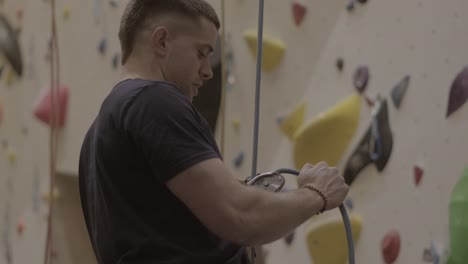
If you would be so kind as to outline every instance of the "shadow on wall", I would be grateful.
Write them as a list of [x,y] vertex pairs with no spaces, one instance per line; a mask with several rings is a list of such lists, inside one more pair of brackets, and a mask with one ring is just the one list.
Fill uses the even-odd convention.
[[220,63],[213,68],[213,78],[205,83],[200,89],[199,95],[193,99],[193,103],[198,111],[206,118],[214,134],[215,130],[221,105],[221,92],[222,86],[221,65]]
[[[97,262],[91,246],[82,212],[78,187],[78,177],[60,175],[57,178],[57,186],[60,191],[62,197],[56,201],[54,217],[54,229],[53,248],[55,252],[57,252],[55,263],[65,263],[78,264],[85,263],[92,264]],[[65,243],[61,243],[58,241],[66,241]],[[63,258],[69,258],[68,261]],[[68,251],[68,255],[64,253]]]
[[[216,126],[221,105],[222,79],[221,49],[220,42],[219,40],[216,45],[214,53],[210,60],[211,66],[212,64],[213,78],[207,81],[200,89],[199,95],[193,99],[193,103],[195,107],[207,120],[214,134],[215,132]],[[221,38],[218,36],[218,40]]]

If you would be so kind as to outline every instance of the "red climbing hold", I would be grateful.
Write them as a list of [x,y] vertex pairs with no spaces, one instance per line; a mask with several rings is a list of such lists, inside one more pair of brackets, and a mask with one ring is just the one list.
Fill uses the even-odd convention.
[[414,177],[415,185],[419,185],[420,182],[422,178],[423,174],[423,172],[424,172],[422,168],[416,165],[413,170],[414,174]]
[[303,19],[307,12],[307,8],[302,4],[297,2],[293,2],[295,3],[292,3],[292,9],[295,23],[297,26],[301,24],[303,20]]
[[3,108],[1,102],[0,103],[0,126],[1,126],[3,119]]
[[[36,118],[45,123],[49,125],[51,124],[52,113],[51,108],[51,90],[45,90],[39,99],[36,104],[34,108],[34,114]],[[67,86],[60,86],[58,93],[58,113],[59,117],[58,118],[58,123],[59,127],[63,127],[65,121],[67,106],[68,102],[69,90]]]
[[21,217],[18,221],[17,226],[17,232],[19,235],[23,235],[22,234],[25,228],[25,224],[23,219]]
[[395,262],[399,254],[400,248],[400,236],[398,232],[393,230],[389,232],[385,235],[385,236],[381,242],[381,246],[382,254],[384,260],[386,264],[391,264]]

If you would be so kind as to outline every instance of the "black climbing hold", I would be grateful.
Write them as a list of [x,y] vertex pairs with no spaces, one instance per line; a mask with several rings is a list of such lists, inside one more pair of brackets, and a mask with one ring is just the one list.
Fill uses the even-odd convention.
[[17,35],[17,31],[13,28],[4,15],[0,14],[0,29],[3,33],[0,39],[0,51],[5,57],[10,64],[17,75],[22,76],[23,70],[23,64],[22,57],[18,40]]
[[397,109],[399,109],[404,96],[409,85],[410,80],[410,76],[408,75],[407,75],[392,89],[391,96],[393,103]]
[[354,10],[354,0],[349,0],[349,1],[346,6],[346,8],[349,12],[350,11]]
[[343,70],[344,66],[344,60],[342,58],[338,58],[336,62],[336,66],[339,71],[341,72]]
[[380,137],[380,154],[376,160],[371,159],[370,151],[370,146],[372,135],[372,123],[368,128],[366,133],[356,148],[351,155],[345,167],[344,177],[347,184],[351,185],[358,175],[361,170],[362,170],[370,164],[374,164],[379,172],[384,170],[391,155],[393,147],[393,137],[389,122],[388,111],[388,105],[386,100],[382,98],[381,106],[376,116],[378,124],[378,133]]

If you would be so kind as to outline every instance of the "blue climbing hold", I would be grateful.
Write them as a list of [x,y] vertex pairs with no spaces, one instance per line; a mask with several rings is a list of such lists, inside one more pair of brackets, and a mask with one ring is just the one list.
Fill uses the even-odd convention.
[[353,203],[351,199],[349,198],[347,198],[344,203],[346,207],[350,209],[351,211],[353,208]]
[[354,0],[349,0],[346,7],[347,10],[350,11],[354,10]]
[[237,169],[238,168],[242,165],[244,158],[245,155],[243,151],[239,152],[237,156],[235,157],[234,161],[234,165]]
[[115,54],[112,59],[112,64],[114,69],[116,69],[118,67],[119,63],[119,54]]
[[104,54],[106,51],[107,47],[107,43],[106,39],[103,39],[99,42],[98,49],[101,54]]

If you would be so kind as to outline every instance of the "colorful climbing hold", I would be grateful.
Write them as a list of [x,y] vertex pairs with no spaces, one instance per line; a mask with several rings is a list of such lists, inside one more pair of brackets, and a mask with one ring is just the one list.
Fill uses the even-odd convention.
[[234,166],[237,168],[241,167],[242,163],[243,163],[244,157],[245,156],[244,151],[243,153],[242,151],[238,153],[234,160]]
[[297,131],[301,126],[303,124],[306,106],[306,102],[302,101],[288,114],[281,117],[279,124],[282,132],[291,140],[294,140],[294,136]]
[[339,58],[336,60],[336,64],[335,64],[337,68],[340,72],[343,71],[344,66],[344,62],[343,58]]
[[109,2],[110,6],[114,8],[118,7],[118,3],[119,4],[117,0],[110,0]]
[[232,121],[232,125],[236,131],[237,130],[240,128],[240,119],[238,118],[233,118]]
[[410,80],[410,76],[408,75],[407,75],[392,89],[391,93],[391,97],[394,104],[397,109],[399,109],[404,96],[406,92],[409,85]]
[[56,187],[55,186],[52,192],[52,194],[50,191],[46,192],[43,193],[42,196],[43,201],[48,202],[50,202],[52,196],[53,201],[54,200],[59,199],[61,195],[59,189]]
[[23,67],[22,56],[19,43],[18,38],[13,28],[7,19],[3,14],[0,14],[0,32],[2,32],[2,36],[0,39],[0,51],[4,56],[11,66],[12,70],[18,75],[21,76],[23,71]]
[[117,69],[119,65],[119,54],[118,53],[114,54],[114,55],[112,59],[112,65],[114,69]]
[[381,242],[381,251],[383,259],[384,260],[386,264],[391,264],[395,262],[399,254],[401,241],[400,235],[396,230],[392,230],[388,232],[387,232]]
[[107,41],[104,37],[103,40],[102,38],[98,45],[98,49],[99,53],[104,54],[106,52],[107,48]]
[[7,157],[10,162],[10,163],[14,163],[16,162],[16,158],[17,158],[15,149],[10,146],[9,146],[7,150]]
[[15,78],[15,74],[13,70],[10,67],[7,71],[6,77],[5,79],[7,86],[11,86],[12,85]]
[[357,68],[353,77],[353,82],[354,86],[359,93],[363,93],[366,89],[368,84],[369,78],[369,69],[367,66],[363,65],[358,67]]
[[0,127],[1,127],[3,119],[3,108],[1,100],[0,102]]
[[348,0],[348,2],[346,6],[346,8],[349,12],[350,11],[354,10],[355,4],[354,5],[354,0]]
[[65,7],[63,11],[63,18],[66,20],[70,17],[71,11],[70,7]]
[[449,215],[450,255],[447,264],[463,264],[467,263],[468,257],[468,249],[467,251],[468,240],[468,167],[466,167],[462,176],[458,180],[452,190],[449,208]]
[[352,210],[354,206],[353,207],[353,203],[351,199],[349,198],[347,198],[344,202],[345,206],[349,209]]
[[[342,218],[340,217],[318,223],[314,223],[310,226],[308,228],[306,232],[306,244],[308,251],[313,263],[322,264],[343,264],[347,263],[348,252],[346,232],[345,231]],[[349,215],[354,245],[356,245],[360,237],[362,225],[362,219],[358,214],[353,213]]]
[[20,20],[23,18],[23,10],[22,9],[18,9],[16,13],[17,19]]
[[291,245],[294,239],[295,235],[295,231],[290,232],[288,235],[287,234],[284,238],[285,243],[289,246],[290,245]]
[[[48,89],[43,91],[41,95],[36,102],[34,109],[34,114],[36,118],[45,123],[51,126],[52,119],[51,121],[52,116],[51,103],[51,93],[50,89]],[[58,99],[57,97],[58,103],[58,126],[63,127],[65,123],[68,102],[69,90],[68,86],[62,85],[58,91]]]
[[414,165],[413,171],[414,177],[414,181],[416,186],[419,185],[420,182],[423,176],[424,171],[423,170],[420,166],[416,165],[415,167]]
[[[379,172],[384,170],[390,158],[393,148],[393,133],[390,126],[388,111],[388,104],[386,99],[381,99],[380,105],[379,109],[375,109],[376,114],[373,119],[374,125],[370,124],[365,134],[352,153],[345,166],[344,176],[347,184],[351,185],[358,175],[361,170],[362,170],[370,164],[374,164]],[[379,154],[377,159],[371,159],[370,151],[372,145],[377,146],[375,148]]]
[[[273,70],[281,61],[283,57],[286,47],[285,43],[281,40],[264,34],[263,38],[262,53],[263,53],[261,65],[264,70],[269,71]],[[252,56],[256,57],[257,53],[257,32],[253,30],[249,30],[244,33],[244,38],[248,46]]]
[[25,228],[25,224],[23,219],[21,217],[19,220],[18,218],[17,227],[17,232],[19,235],[23,235],[22,234]]
[[461,72],[459,72],[452,84],[450,91],[446,117],[448,117],[455,112],[465,104],[468,99],[468,66],[465,66]]
[[306,163],[316,163],[320,161],[325,161],[331,166],[336,166],[355,133],[358,124],[361,111],[361,101],[359,95],[353,94],[337,102],[335,105],[323,112],[318,114],[308,122],[297,130],[293,136],[293,158],[295,168],[301,168]]
[[293,4],[292,2],[292,10],[295,24],[298,26],[301,24],[307,12],[307,8],[302,4],[298,2],[294,2]]

